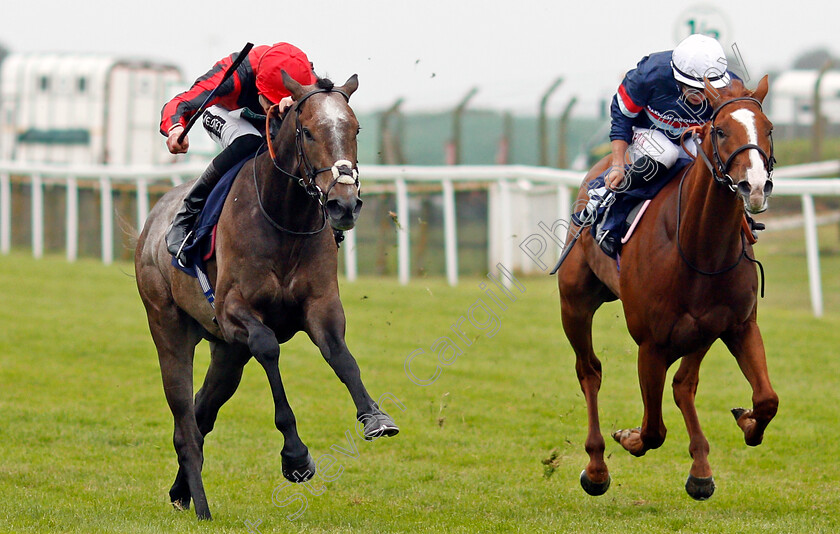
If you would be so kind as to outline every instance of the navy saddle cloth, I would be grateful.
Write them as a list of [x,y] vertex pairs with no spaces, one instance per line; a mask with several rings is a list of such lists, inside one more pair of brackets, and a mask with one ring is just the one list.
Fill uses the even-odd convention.
[[[646,182],[644,185],[616,194],[613,203],[607,207],[599,207],[597,220],[600,220],[600,224],[593,224],[590,229],[593,237],[597,239],[596,231],[610,231],[618,239],[622,238],[626,229],[625,224],[627,218],[635,206],[646,200],[654,198],[659,191],[684,168],[693,162],[686,158],[680,158],[668,172],[657,178]],[[605,186],[605,177],[607,170],[589,183],[588,190]]]
[[225,173],[211,192],[198,218],[194,231],[194,237],[185,245],[182,253],[186,260],[187,265],[183,266],[173,257],[172,265],[193,277],[197,277],[196,266],[205,272],[205,257],[212,251],[213,243],[213,231],[236,176],[245,163],[254,158],[256,154],[249,156],[235,165]]

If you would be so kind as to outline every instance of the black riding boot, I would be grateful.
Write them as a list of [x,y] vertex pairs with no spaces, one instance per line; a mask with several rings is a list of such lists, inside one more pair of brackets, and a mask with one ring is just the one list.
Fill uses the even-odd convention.
[[618,190],[625,191],[639,188],[648,182],[657,180],[663,177],[667,172],[669,167],[664,164],[657,161],[648,155],[644,155],[639,158],[628,168],[623,183]]
[[221,175],[212,162],[197,180],[188,193],[181,208],[176,215],[166,235],[167,250],[183,264],[186,264],[179,255],[187,240],[192,232],[198,216],[202,209],[210,193],[220,179]]

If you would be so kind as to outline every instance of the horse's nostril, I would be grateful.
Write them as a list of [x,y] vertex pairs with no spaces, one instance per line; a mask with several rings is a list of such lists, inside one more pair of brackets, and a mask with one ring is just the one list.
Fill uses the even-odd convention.
[[340,218],[344,210],[342,208],[340,201],[335,199],[327,200],[326,207],[328,212],[331,217],[336,218]]
[[355,206],[353,210],[354,217],[358,216],[362,208],[363,203],[362,199],[357,197]]
[[769,196],[772,192],[773,190],[773,182],[769,180],[765,182],[764,188],[764,192],[765,196]]
[[748,196],[750,193],[750,184],[745,180],[740,182],[739,183],[737,187],[740,194],[744,196]]

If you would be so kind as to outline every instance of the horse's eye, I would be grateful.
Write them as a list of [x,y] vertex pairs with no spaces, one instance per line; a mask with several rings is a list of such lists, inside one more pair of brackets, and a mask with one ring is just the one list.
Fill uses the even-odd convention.
[[302,131],[303,134],[307,140],[313,140],[313,137],[311,133],[307,128],[303,128]]
[[725,132],[720,128],[716,128],[715,132],[717,136],[721,138],[725,138],[726,136]]

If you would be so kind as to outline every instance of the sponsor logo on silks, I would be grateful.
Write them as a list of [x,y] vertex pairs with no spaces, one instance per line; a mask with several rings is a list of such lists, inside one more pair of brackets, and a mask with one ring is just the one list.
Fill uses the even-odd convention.
[[650,106],[645,106],[644,111],[655,128],[661,131],[673,139],[677,139],[685,132],[687,128],[694,126],[702,126],[706,121],[696,118],[690,118],[677,116],[672,112],[661,113],[655,110]]
[[221,138],[221,132],[226,122],[223,118],[206,111],[205,111],[202,118],[203,125],[206,130],[218,138]]

